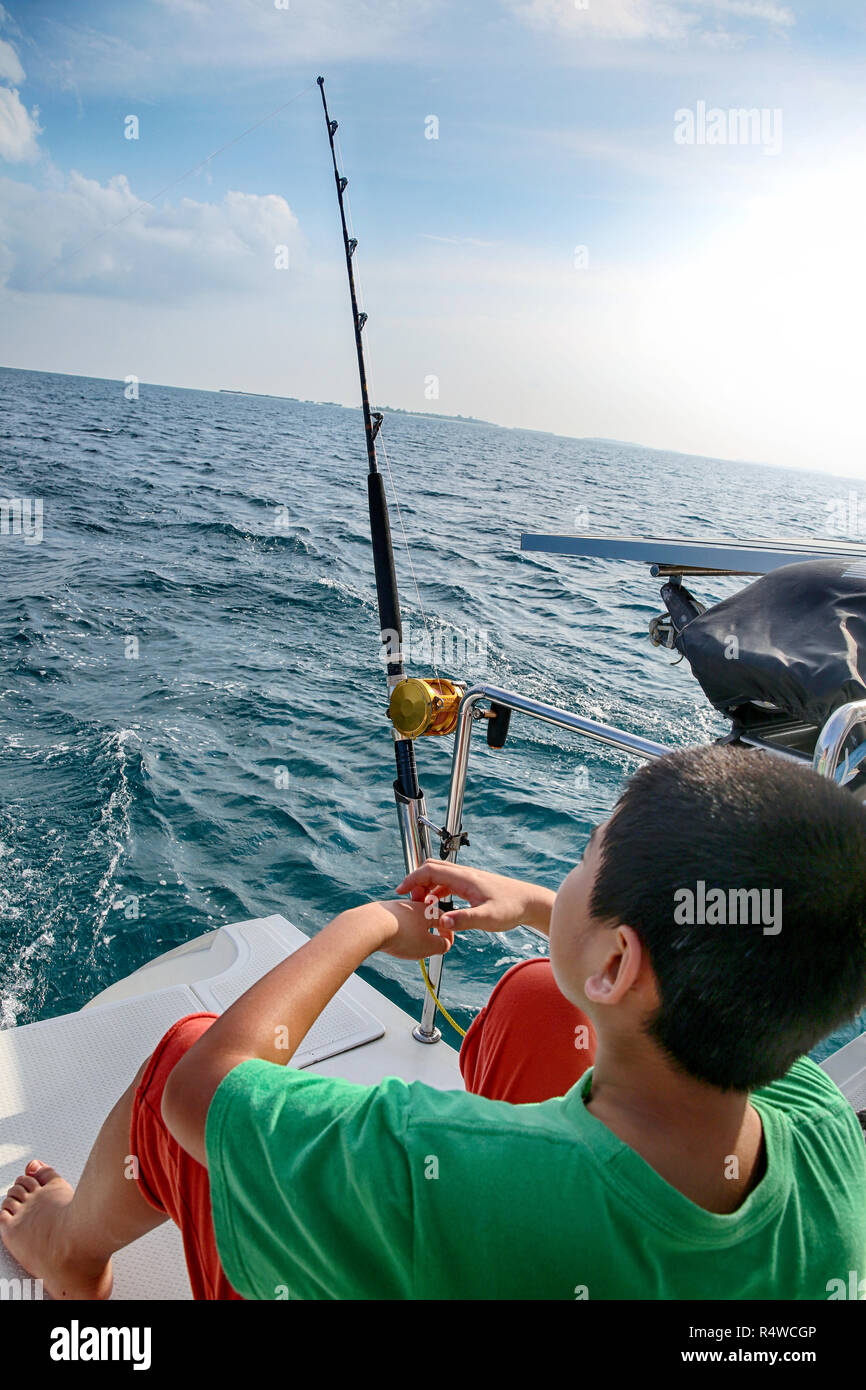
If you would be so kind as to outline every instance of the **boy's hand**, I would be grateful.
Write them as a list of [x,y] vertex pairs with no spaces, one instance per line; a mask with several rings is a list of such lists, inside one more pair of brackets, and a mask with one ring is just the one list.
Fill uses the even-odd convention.
[[433,919],[441,929],[457,930],[478,929],[493,932],[508,931],[522,924],[547,932],[555,894],[551,891],[529,883],[451,862],[430,859],[406,877],[395,890],[399,893],[411,893],[413,901],[425,904],[428,912],[434,912],[439,900],[454,894],[471,904],[468,909],[458,909],[434,915]]
[[453,943],[453,931],[441,926],[441,918],[435,917],[426,909],[423,902],[403,900],[382,902],[376,905],[383,912],[385,919],[382,944],[379,949],[399,959],[416,960],[445,954]]

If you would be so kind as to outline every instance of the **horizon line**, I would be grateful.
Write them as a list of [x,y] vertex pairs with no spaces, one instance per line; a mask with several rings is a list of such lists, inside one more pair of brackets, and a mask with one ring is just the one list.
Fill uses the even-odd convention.
[[[397,406],[376,406],[386,412],[461,424],[476,424],[502,430],[545,435],[550,438],[579,442],[608,443],[708,462],[732,463],[742,467],[775,469],[850,482],[852,478],[859,478],[857,474],[839,475],[813,467],[774,463],[750,459],[732,459],[716,455],[704,455],[657,445],[649,445],[602,436],[578,436],[563,434],[533,426],[513,426],[472,416],[459,416],[442,413],[417,411]],[[169,383],[139,380],[139,384],[163,389],[189,391],[210,394],[235,394],[254,398],[280,400],[294,403],[361,411],[361,405],[349,405],[334,401],[317,401],[272,393],[248,391],[239,388],[182,386]],[[16,371],[42,375],[55,375],[74,379],[124,383],[124,379],[69,372],[51,371],[39,368],[27,368],[0,364],[0,371]]]

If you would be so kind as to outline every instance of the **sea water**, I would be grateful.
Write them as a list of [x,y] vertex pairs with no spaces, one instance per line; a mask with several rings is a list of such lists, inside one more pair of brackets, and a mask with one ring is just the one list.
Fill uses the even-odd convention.
[[[311,935],[337,912],[366,898],[391,896],[403,873],[392,795],[393,768],[367,520],[363,426],[359,411],[309,402],[141,385],[136,398],[121,382],[2,369],[0,376],[0,497],[42,503],[18,533],[0,536],[0,1027],[72,1011],[158,954],[224,923],[280,912]],[[633,445],[389,412],[381,437],[399,503],[398,516],[389,479],[395,551],[412,670],[483,679],[675,746],[709,741],[727,728],[683,664],[648,641],[647,624],[663,607],[646,565],[520,552],[522,531],[805,538],[828,534],[828,519],[850,514],[851,480],[652,450]],[[476,729],[466,794],[467,862],[556,886],[579,858],[592,826],[606,817],[636,759],[516,715],[506,749],[492,752]],[[458,939],[445,965],[442,999],[464,1028],[507,966],[539,952],[538,940],[522,930],[501,938],[473,932]],[[416,965],[377,955],[360,972],[417,1017],[424,984]],[[421,740],[418,767],[432,818],[444,818],[452,739]],[[743,580],[690,580],[704,603],[734,592]]]

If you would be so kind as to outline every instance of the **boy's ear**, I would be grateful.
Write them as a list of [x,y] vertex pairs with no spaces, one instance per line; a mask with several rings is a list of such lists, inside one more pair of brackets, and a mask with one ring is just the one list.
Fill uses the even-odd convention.
[[[646,983],[648,960],[637,932],[629,926],[619,925],[610,935],[605,945],[605,956],[600,968],[585,981],[584,990],[588,999],[596,1003],[605,1004],[618,1004],[635,986]],[[653,978],[652,989],[655,994],[655,983]]]

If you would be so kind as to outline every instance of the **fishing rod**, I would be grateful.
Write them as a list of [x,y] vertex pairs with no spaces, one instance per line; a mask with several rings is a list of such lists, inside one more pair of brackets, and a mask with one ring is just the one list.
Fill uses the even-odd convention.
[[[392,726],[397,774],[393,785],[405,865],[409,873],[431,855],[430,829],[439,834],[441,858],[449,858],[466,836],[452,836],[428,819],[423,793],[419,785],[414,740],[421,735],[445,735],[456,727],[464,684],[439,677],[407,678],[403,660],[403,630],[384,480],[378,465],[376,441],[384,419],[383,413],[370,408],[363,335],[368,313],[359,310],[353,262],[358,240],[349,234],[344,197],[349,180],[339,169],[334,138],[339,124],[329,113],[322,76],[318,78],[329,141],[341,221],[360,383],[368,465],[367,486],[371,537],[383,659],[386,665],[389,696],[388,713]],[[418,1041],[435,1043],[442,1035],[432,1019],[428,1028],[421,1024],[412,1031]],[[428,981],[434,991],[441,977],[442,957],[432,957]],[[451,900],[441,902],[441,910],[448,911]]]

